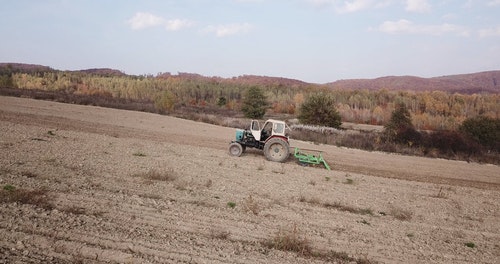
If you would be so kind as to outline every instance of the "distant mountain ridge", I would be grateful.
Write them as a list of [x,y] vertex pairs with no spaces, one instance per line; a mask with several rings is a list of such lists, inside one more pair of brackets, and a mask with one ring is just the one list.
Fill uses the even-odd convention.
[[[300,87],[314,85],[324,86],[331,89],[368,90],[378,90],[385,89],[391,91],[397,91],[401,90],[412,91],[440,91],[469,94],[478,93],[500,93],[500,70],[465,74],[461,74],[427,78],[412,76],[389,76],[371,79],[350,79],[340,80],[323,84],[319,84],[309,83],[295,79],[276,77],[249,75],[244,75],[230,78],[214,77],[208,77],[194,73],[178,73],[176,76],[169,73],[158,74],[155,78],[168,78],[172,77],[184,79],[193,79],[244,84],[251,85],[268,85],[288,87]],[[43,72],[50,72],[59,71],[50,67],[41,65],[17,63],[0,63],[0,74],[5,73],[26,72],[24,73]],[[109,77],[114,76],[119,77],[126,76],[130,76],[119,70],[107,68],[97,68],[93,69],[89,69],[73,71],[71,72],[80,72]]]
[[15,63],[0,63],[0,73],[19,73],[17,72],[25,73],[44,72],[54,72],[55,70],[47,66],[39,65],[35,64]]
[[385,89],[389,90],[432,91],[443,91],[469,94],[476,93],[500,93],[500,71],[488,71],[484,72],[427,78],[411,76],[390,76],[371,79],[357,79],[341,80],[325,84],[332,89],[359,89],[376,90]]

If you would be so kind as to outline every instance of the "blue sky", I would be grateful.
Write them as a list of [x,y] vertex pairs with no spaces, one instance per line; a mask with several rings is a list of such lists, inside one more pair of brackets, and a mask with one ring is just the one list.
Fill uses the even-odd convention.
[[0,62],[14,62],[39,64],[62,70],[73,70],[93,68],[114,68],[129,74],[156,74],[160,72],[188,72],[210,76],[233,77],[247,74],[291,78],[313,83],[324,83],[341,79],[372,78],[393,75],[408,75],[429,77],[494,70],[500,70],[500,0],[378,0],[182,0],[0,0]]

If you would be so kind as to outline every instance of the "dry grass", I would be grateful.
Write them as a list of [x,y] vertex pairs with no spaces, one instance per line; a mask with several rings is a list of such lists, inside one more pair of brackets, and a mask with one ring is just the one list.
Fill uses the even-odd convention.
[[311,256],[313,252],[309,240],[301,235],[296,225],[295,225],[290,229],[280,229],[275,235],[275,236],[263,242],[263,245],[271,249],[275,249],[285,251],[289,251],[296,252],[304,256]]
[[158,194],[152,193],[142,193],[144,194],[140,194],[137,196],[148,199],[161,200],[162,198],[162,196]]
[[351,206],[340,204],[342,203],[336,202],[332,203],[328,202],[321,202],[318,198],[314,198],[308,199],[302,196],[299,199],[300,202],[303,202],[324,207],[346,212],[363,215],[373,215],[373,213],[372,209],[368,208],[356,208]]
[[408,221],[412,219],[413,213],[412,212],[406,209],[394,207],[392,207],[389,212],[389,214],[393,216],[395,218],[402,221]]
[[318,255],[320,258],[329,261],[327,262],[346,264],[356,263],[357,264],[373,264],[377,262],[370,260],[367,258],[357,258],[349,256],[350,255],[345,252],[339,252],[332,250],[328,252],[323,254]]
[[336,210],[341,211],[357,214],[364,215],[373,215],[373,211],[369,208],[356,208],[351,206],[343,205],[338,202],[332,203],[325,202],[324,204],[323,202],[323,206],[327,208],[332,208]]
[[209,188],[213,185],[213,181],[210,179],[209,179],[205,182],[204,186],[208,188]]
[[210,237],[217,239],[224,240],[229,238],[230,236],[230,232],[228,231],[223,230],[219,229],[211,229],[210,232]]
[[173,169],[167,169],[169,170],[161,171],[155,170],[151,170],[145,173],[136,175],[138,176],[148,180],[161,181],[173,181],[177,179],[178,177],[177,175]]
[[444,191],[442,186],[441,186],[436,194],[431,196],[432,197],[446,199],[448,196],[446,192]]
[[83,215],[87,213],[86,209],[82,207],[76,206],[70,206],[66,207],[59,210],[61,211],[72,214],[77,215]]
[[39,176],[39,175],[33,172],[29,171],[24,171],[20,174],[23,176],[30,178],[35,178]]
[[342,183],[352,185],[354,184],[354,180],[350,178],[348,178]]
[[30,204],[48,210],[54,209],[54,205],[52,204],[53,196],[47,189],[32,190],[24,189],[20,188],[18,189],[11,185],[5,185],[3,189],[0,192],[0,203],[13,203]]
[[246,212],[250,212],[254,214],[254,215],[258,215],[259,214],[261,210],[261,206],[255,201],[251,195],[248,196],[248,197],[244,199],[243,204],[242,202],[243,210]]
[[365,264],[376,263],[366,258],[357,258],[349,256],[346,252],[340,252],[333,250],[326,252],[316,251],[311,245],[310,241],[303,235],[301,233],[295,224],[294,224],[292,228],[286,229],[281,229],[272,237],[262,242],[263,246],[268,248],[277,250],[295,252],[303,257],[319,259],[333,263],[352,263]]
[[103,216],[105,212],[103,211],[95,211],[89,210],[83,207],[77,206],[67,206],[63,208],[57,208],[62,212],[63,212],[75,215],[85,215],[90,216],[101,217]]
[[317,205],[321,205],[321,203],[320,199],[316,197],[310,198],[306,198],[305,196],[301,195],[299,198],[299,202],[310,203],[308,204]]
[[187,191],[191,190],[190,185],[191,185],[190,182],[183,180],[179,180],[181,181],[177,181],[174,185],[174,188],[180,191]]

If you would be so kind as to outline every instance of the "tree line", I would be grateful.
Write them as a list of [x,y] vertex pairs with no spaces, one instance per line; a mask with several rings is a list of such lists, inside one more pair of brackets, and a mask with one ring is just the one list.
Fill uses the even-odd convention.
[[296,116],[301,105],[313,94],[320,92],[328,95],[334,100],[333,105],[344,122],[383,125],[390,121],[391,113],[400,105],[405,105],[411,115],[413,124],[418,130],[457,130],[466,119],[478,116],[484,116],[496,119],[500,118],[500,94],[467,94],[449,93],[441,91],[424,92],[375,90],[332,90],[320,85],[309,84],[288,86],[277,84],[266,84],[268,85],[235,82],[227,79],[177,75],[140,76],[122,75],[106,75],[89,72],[59,71],[42,69],[25,72],[2,68],[0,72],[0,86],[49,91],[54,91],[78,95],[92,95],[134,101],[151,102],[158,112],[171,112],[183,107],[192,107],[235,111],[239,111],[244,107],[243,100],[246,92],[254,87],[261,89],[267,99],[267,112],[271,114],[285,114]]

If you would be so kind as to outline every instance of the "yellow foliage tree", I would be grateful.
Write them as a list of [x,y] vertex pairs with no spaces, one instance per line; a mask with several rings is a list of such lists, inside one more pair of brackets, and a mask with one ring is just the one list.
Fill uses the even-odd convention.
[[174,110],[176,102],[176,98],[174,94],[169,90],[168,90],[161,92],[155,101],[155,108],[161,112],[166,111],[166,112],[170,112]]

